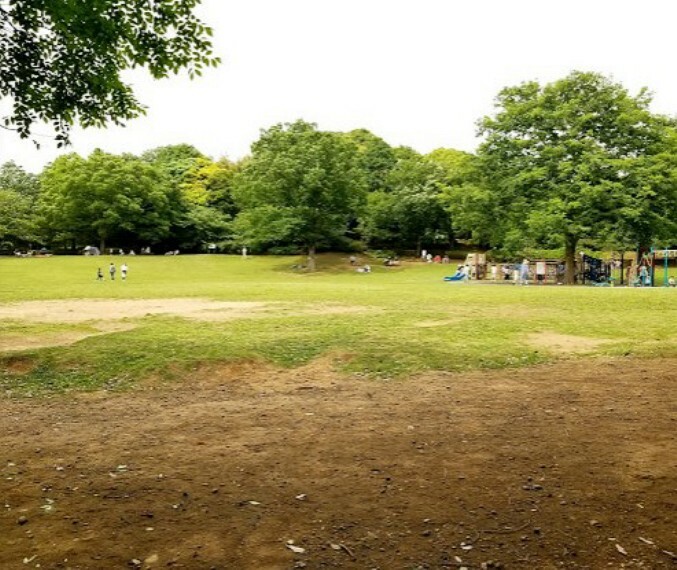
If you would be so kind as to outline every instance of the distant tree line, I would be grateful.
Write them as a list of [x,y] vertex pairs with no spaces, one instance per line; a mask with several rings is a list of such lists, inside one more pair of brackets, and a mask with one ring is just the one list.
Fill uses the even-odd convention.
[[74,251],[87,245],[133,249],[204,251],[212,242],[225,252],[247,246],[250,251],[280,253],[308,252],[311,265],[316,251],[373,249],[394,251],[449,250],[460,240],[494,250],[496,257],[511,258],[530,248],[560,248],[566,258],[568,275],[572,280],[574,253],[580,247],[617,250],[645,249],[654,244],[677,245],[677,125],[673,119],[649,112],[650,95],[644,91],[633,97],[620,85],[597,73],[576,72],[547,86],[532,82],[502,89],[496,100],[496,112],[478,122],[482,141],[476,154],[441,148],[424,155],[406,147],[393,147],[370,131],[329,132],[303,121],[272,126],[252,145],[251,154],[239,161],[214,160],[189,145],[171,145],[147,151],[140,156],[108,154],[98,150],[86,158],[73,154],[61,156],[35,176],[10,162],[0,167],[0,240],[3,249],[43,246]]

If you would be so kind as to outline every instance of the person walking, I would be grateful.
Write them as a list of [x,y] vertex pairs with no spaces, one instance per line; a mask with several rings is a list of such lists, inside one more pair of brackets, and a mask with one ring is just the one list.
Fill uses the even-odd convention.
[[520,278],[519,282],[523,285],[528,285],[529,275],[529,259],[524,258],[522,263],[520,267]]
[[115,280],[115,277],[116,269],[115,265],[112,261],[109,266],[109,272],[110,278],[111,280]]

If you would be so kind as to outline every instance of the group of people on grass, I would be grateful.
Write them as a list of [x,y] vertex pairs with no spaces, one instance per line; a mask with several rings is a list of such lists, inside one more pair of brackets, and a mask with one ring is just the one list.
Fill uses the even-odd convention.
[[[108,272],[111,280],[115,280],[117,269],[114,262],[111,262],[108,269]],[[127,279],[128,268],[127,264],[123,262],[120,268],[120,276],[123,281]],[[104,276],[101,266],[97,270],[97,281],[104,281]]]
[[358,273],[371,273],[371,266],[368,264],[362,265],[364,266],[359,266],[357,257],[355,255],[351,255],[349,259],[351,266],[355,266]]
[[433,255],[425,249],[421,251],[421,259],[428,263],[439,263],[446,264],[450,263],[450,259],[448,255],[441,256],[438,254],[433,256]]

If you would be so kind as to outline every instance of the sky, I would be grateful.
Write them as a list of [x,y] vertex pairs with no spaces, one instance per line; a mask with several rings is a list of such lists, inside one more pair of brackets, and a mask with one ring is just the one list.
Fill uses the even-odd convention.
[[[41,147],[19,139],[16,134],[0,129],[0,164],[10,160],[35,173],[65,151],[86,156],[97,147],[112,153],[139,153],[163,145],[189,143],[211,157],[236,160],[246,155],[262,130],[278,123],[303,119],[317,124],[320,129],[339,131],[366,128],[392,145],[407,145],[424,154],[440,146],[473,152],[477,148],[476,120],[494,112],[494,98],[503,87],[532,80],[547,83],[563,77],[573,70],[601,72],[622,84],[634,95],[645,85],[654,94],[653,111],[677,116],[677,75],[674,63],[674,26],[677,4],[667,0],[266,0],[204,0],[197,12],[214,30],[214,48],[224,63],[191,82],[185,75],[156,81],[140,70],[126,75],[141,102],[148,106],[147,115],[129,122],[125,128],[73,130],[71,147],[57,150],[46,126],[36,125],[34,130]],[[7,110],[7,101],[0,103],[0,115]]]

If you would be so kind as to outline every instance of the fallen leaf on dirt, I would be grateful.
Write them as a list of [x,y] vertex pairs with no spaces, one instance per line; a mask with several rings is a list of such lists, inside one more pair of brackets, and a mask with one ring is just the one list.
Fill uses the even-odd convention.
[[627,552],[621,545],[617,544],[615,544],[617,551],[625,556],[627,556]]

